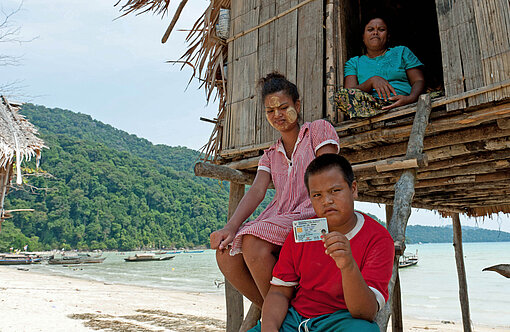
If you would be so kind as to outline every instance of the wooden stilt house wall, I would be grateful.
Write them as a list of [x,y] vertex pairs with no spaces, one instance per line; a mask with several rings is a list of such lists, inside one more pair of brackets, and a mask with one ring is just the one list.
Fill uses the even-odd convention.
[[[268,125],[256,88],[258,79],[272,71],[280,72],[296,83],[301,94],[303,122],[324,118],[333,123],[339,135],[342,154],[352,162],[358,184],[359,200],[393,206],[389,229],[396,243],[397,259],[405,248],[405,230],[412,207],[435,210],[458,221],[458,213],[473,216],[486,216],[499,212],[510,213],[510,3],[506,0],[427,0],[423,1],[385,0],[212,0],[208,9],[195,25],[189,37],[191,45],[183,59],[193,63],[210,96],[215,90],[220,100],[220,109],[210,141],[205,147],[206,161],[196,165],[195,174],[245,184],[252,183],[258,161],[264,150],[277,140],[277,132]],[[402,44],[410,47],[425,64],[424,70],[431,88],[442,91],[442,96],[422,95],[418,103],[394,109],[371,118],[342,121],[333,104],[334,91],[343,85],[343,65],[348,58],[361,53],[361,26],[363,18],[378,14],[382,9],[394,13],[391,25],[399,27],[391,32]],[[170,1],[128,0],[123,8],[127,11],[143,10],[164,11]],[[228,39],[219,38],[216,30],[221,8],[230,10],[230,29]],[[377,320],[384,331],[391,309],[388,304]],[[395,264],[390,290],[399,289]],[[240,323],[228,325],[233,332]],[[394,324],[394,330],[401,330],[401,324]]]

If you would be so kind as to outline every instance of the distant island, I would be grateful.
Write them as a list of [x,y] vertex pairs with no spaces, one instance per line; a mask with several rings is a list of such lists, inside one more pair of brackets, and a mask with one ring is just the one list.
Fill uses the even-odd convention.
[[[86,115],[56,108],[25,104],[21,112],[39,129],[40,135],[50,149],[43,149],[40,176],[24,176],[25,186],[12,191],[6,196],[5,209],[35,208],[35,212],[20,212],[4,222],[0,234],[0,251],[8,251],[10,247],[20,249],[27,245],[30,250],[68,249],[91,250],[130,250],[143,248],[204,247],[208,245],[210,232],[221,227],[226,222],[228,205],[228,183],[194,176],[193,166],[199,158],[199,152],[188,148],[157,145],[95,120]],[[408,243],[452,242],[452,229],[447,227],[407,226],[407,239]],[[510,233],[473,228],[463,228],[463,241],[471,242],[510,241]],[[274,191],[270,189],[263,203],[253,215],[258,215],[274,196]],[[30,162],[24,172],[32,172],[35,168],[35,162]]]

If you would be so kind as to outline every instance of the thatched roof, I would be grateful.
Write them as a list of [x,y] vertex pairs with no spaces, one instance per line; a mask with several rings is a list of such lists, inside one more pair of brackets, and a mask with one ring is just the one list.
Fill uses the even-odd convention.
[[[189,65],[194,69],[190,81],[197,78],[201,83],[201,87],[205,89],[208,102],[214,93],[214,98],[219,100],[219,109],[217,118],[213,120],[216,124],[209,141],[202,149],[205,153],[205,160],[212,156],[216,156],[220,148],[221,124],[225,109],[226,75],[224,69],[227,59],[227,41],[217,36],[216,28],[221,8],[227,9],[231,8],[231,0],[211,0],[210,5],[192,26],[186,38],[188,49],[180,58],[168,61],[170,63],[181,63],[183,67]],[[115,4],[121,6],[122,16],[132,13],[139,14],[149,12],[163,16],[167,14],[170,0],[128,0],[124,1],[120,0]],[[181,12],[188,0],[182,0],[162,38],[164,44],[179,18]]]
[[0,107],[0,168],[5,168],[15,161],[17,165],[29,160],[34,156],[40,156],[40,150],[44,147],[44,142],[36,136],[38,130],[20,114],[18,112],[20,104],[10,104],[5,97],[1,96]]

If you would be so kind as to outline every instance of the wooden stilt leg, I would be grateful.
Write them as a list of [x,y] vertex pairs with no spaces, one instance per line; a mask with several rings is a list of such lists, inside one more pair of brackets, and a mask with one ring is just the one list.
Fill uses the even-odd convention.
[[[388,286],[390,297],[393,295],[398,273],[398,261],[400,256],[404,253],[405,247],[405,231],[409,217],[411,213],[411,204],[415,193],[414,189],[416,178],[416,169],[411,169],[403,172],[395,186],[395,192],[392,217],[388,225],[388,229],[395,242],[395,257],[392,277]],[[431,103],[430,96],[425,94],[420,96],[418,101],[417,110],[409,139],[406,156],[408,158],[416,158],[422,154],[423,150],[423,141],[425,134],[425,130],[427,126],[431,109]],[[391,311],[391,299],[389,300],[376,317],[376,321],[382,331],[386,331]]]
[[[402,312],[401,301],[401,296],[398,269],[397,269],[394,289],[390,299],[391,303],[392,330],[394,332],[403,332]],[[393,213],[393,205],[386,205],[386,216],[387,228],[391,222],[391,218]]]
[[[238,332],[243,321],[244,314],[243,297],[225,278],[225,294],[226,298],[227,320],[226,332]],[[245,190],[245,185],[231,182],[230,185],[228,219],[232,216],[244,194]]]
[[459,296],[460,300],[464,332],[472,332],[471,325],[469,305],[466,274],[464,263],[462,241],[462,233],[459,215],[458,212],[452,216],[453,226],[453,244],[455,251],[456,264],[458,277],[459,287]]
[[248,312],[239,330],[239,332],[245,332],[247,331],[256,325],[261,316],[261,311],[257,306],[252,303]]

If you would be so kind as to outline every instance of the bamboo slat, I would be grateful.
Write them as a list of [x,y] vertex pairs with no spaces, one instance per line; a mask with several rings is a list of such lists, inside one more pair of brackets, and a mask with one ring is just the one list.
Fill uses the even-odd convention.
[[[263,77],[269,73],[276,70],[274,59],[274,52],[277,27],[277,22],[272,22],[272,23],[265,25],[259,29],[259,39],[258,43],[259,47],[258,52],[258,60],[259,76]],[[274,142],[276,135],[275,130],[271,127],[266,119],[265,112],[263,108],[263,102],[258,95],[257,97],[259,105],[256,114],[256,145],[268,142]],[[259,22],[263,22],[276,15],[276,4],[275,0],[261,0],[261,8],[259,12]]]
[[315,1],[306,6],[302,7],[298,10],[298,40],[297,67],[300,73],[297,82],[298,88],[302,95],[302,117],[303,121],[310,122],[324,117],[323,109],[324,105],[323,76],[324,47],[323,28],[323,23],[324,3],[321,1]]
[[[450,96],[464,92],[463,86],[464,86],[462,70],[462,62],[461,58],[457,24],[459,20],[457,7],[461,6],[461,2],[453,2],[449,0],[436,0],[436,9],[438,17],[439,30],[441,43],[441,47],[443,66],[443,77],[446,96]],[[465,101],[461,101],[447,105],[448,110],[458,109],[467,107]]]

